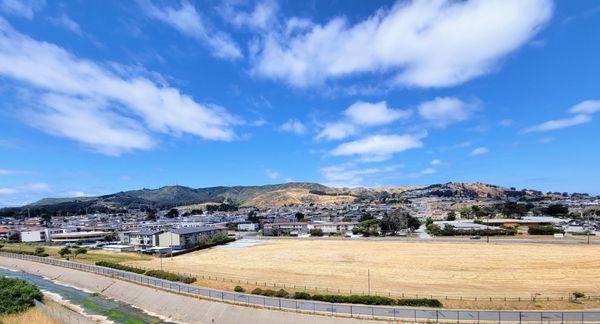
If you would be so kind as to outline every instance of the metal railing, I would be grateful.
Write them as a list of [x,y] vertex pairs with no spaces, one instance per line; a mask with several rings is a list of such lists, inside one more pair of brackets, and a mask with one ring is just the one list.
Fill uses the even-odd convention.
[[600,311],[486,311],[414,308],[331,303],[303,300],[269,297],[197,287],[192,285],[168,281],[134,273],[92,265],[29,255],[0,252],[0,256],[31,261],[100,274],[118,279],[122,279],[165,290],[220,301],[275,309],[288,310],[325,315],[333,315],[366,318],[375,318],[418,321],[453,322],[479,322],[511,323],[534,322],[589,323],[600,322]]

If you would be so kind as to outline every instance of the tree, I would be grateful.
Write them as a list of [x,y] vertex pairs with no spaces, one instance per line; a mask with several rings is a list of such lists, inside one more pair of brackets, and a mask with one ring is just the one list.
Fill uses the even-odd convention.
[[342,219],[342,222],[350,222],[352,221],[352,217],[348,216],[344,216]]
[[47,227],[50,226],[52,217],[50,214],[44,214],[42,215],[41,216],[41,224]]
[[305,220],[305,215],[301,212],[297,212],[296,211],[295,216],[298,222],[306,221]]
[[34,255],[39,256],[43,256],[45,253],[45,249],[42,247],[36,247],[34,253]]
[[453,210],[449,212],[447,216],[447,221],[455,221],[456,219],[456,212]]
[[314,228],[309,231],[309,232],[311,236],[315,236],[320,237],[324,234],[322,229],[318,228]]
[[83,247],[80,247],[76,249],[73,252],[73,257],[76,258],[77,256],[77,255],[81,254],[85,254],[87,253],[87,249]]
[[58,252],[61,257],[64,257],[71,254],[71,250],[67,247],[64,247],[60,249],[59,252]]
[[374,215],[373,217],[369,212],[364,211],[361,215],[360,220],[359,218],[359,222],[362,222],[368,220],[374,219]]
[[156,221],[157,219],[157,214],[155,209],[150,209],[146,210],[146,220],[149,221]]
[[169,211],[165,216],[165,217],[170,218],[175,218],[179,216],[179,211],[175,208],[173,208],[169,210]]
[[553,216],[563,216],[568,214],[569,210],[570,209],[566,206],[561,204],[551,204],[544,210],[548,215]]
[[381,228],[380,225],[380,221],[377,219],[370,219],[361,222],[356,226],[353,229],[353,233],[356,234],[361,234],[366,237],[371,236],[378,236]]

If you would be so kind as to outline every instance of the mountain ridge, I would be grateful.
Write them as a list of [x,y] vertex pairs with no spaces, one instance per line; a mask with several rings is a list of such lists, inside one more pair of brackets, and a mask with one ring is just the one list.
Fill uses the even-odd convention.
[[530,197],[543,197],[543,192],[528,189],[518,190],[491,184],[479,183],[451,182],[426,186],[396,186],[372,188],[359,187],[355,188],[338,188],[310,182],[293,182],[289,183],[261,185],[257,186],[220,186],[201,188],[192,188],[178,185],[161,187],[156,189],[139,189],[98,196],[63,198],[45,198],[25,206],[2,209],[22,214],[23,210],[42,210],[46,212],[77,213],[88,210],[92,211],[111,212],[129,208],[150,209],[162,209],[180,206],[207,203],[224,203],[240,206],[266,208],[297,204],[317,204],[348,203],[367,200],[384,201],[395,200],[410,197],[457,197],[477,199],[496,199]]

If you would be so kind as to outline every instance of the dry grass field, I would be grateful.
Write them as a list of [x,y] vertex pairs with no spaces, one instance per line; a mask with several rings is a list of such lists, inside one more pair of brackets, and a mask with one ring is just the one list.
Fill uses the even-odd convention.
[[[600,295],[600,245],[525,244],[521,243],[500,244],[472,243],[379,241],[289,240],[265,240],[262,244],[239,248],[213,248],[175,257],[162,259],[164,270],[200,274],[209,274],[227,278],[273,282],[282,284],[315,287],[324,287],[362,292],[367,290],[367,271],[371,276],[371,291],[381,293],[393,292],[424,295],[455,296],[528,297],[537,294],[541,296],[566,296],[575,291],[581,291],[589,295]],[[160,269],[160,259],[136,261],[126,263]]]

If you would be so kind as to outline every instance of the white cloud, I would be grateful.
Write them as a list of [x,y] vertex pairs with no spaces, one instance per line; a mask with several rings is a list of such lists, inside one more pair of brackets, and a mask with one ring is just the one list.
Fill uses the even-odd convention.
[[415,148],[419,148],[423,146],[422,139],[426,136],[422,134],[418,135],[406,135],[376,135],[368,136],[358,140],[341,144],[332,150],[331,154],[334,156],[347,156],[358,155],[363,157],[374,158],[379,161],[391,158],[393,154]]
[[179,8],[165,6],[160,8],[152,4],[151,0],[140,0],[141,7],[148,16],[167,24],[186,36],[194,38],[206,45],[215,57],[230,59],[237,59],[242,57],[242,52],[238,45],[233,41],[229,35],[221,31],[215,30],[211,27],[209,23],[196,9],[194,5],[185,0],[181,2]]
[[474,149],[469,153],[470,156],[474,156],[483,155],[489,153],[490,150],[488,148],[484,147],[478,147]]
[[598,112],[600,112],[600,100],[588,100],[580,103],[570,108],[569,112],[576,114],[592,114]]
[[346,122],[335,122],[331,123],[327,123],[324,127],[315,138],[319,140],[321,139],[330,140],[338,140],[343,139],[358,133],[358,128],[354,125],[350,123]]
[[239,28],[248,27],[254,30],[265,30],[273,26],[276,22],[276,16],[279,10],[278,4],[274,1],[262,1],[256,3],[252,11],[249,12],[238,10],[230,3],[225,3],[221,8],[221,14],[226,21],[233,24]]
[[26,170],[22,170],[4,169],[0,169],[0,175],[11,175],[26,174],[30,174],[33,172]]
[[383,125],[391,123],[400,119],[405,119],[410,117],[412,113],[410,110],[405,110],[389,108],[385,101],[373,103],[357,101],[342,112],[345,118],[342,121],[327,123],[316,137],[316,139],[335,140],[340,140],[359,133],[361,128],[371,127]]
[[64,14],[54,18],[50,18],[50,21],[55,24],[59,26],[61,26],[70,31],[80,36],[83,35],[83,31],[81,29],[80,25],[69,17],[68,15]]
[[513,120],[509,119],[505,119],[501,120],[498,124],[503,127],[509,127],[513,124]]
[[338,187],[353,187],[364,186],[366,180],[371,180],[375,179],[379,180],[382,175],[386,175],[397,171],[403,165],[394,165],[376,168],[359,168],[353,163],[345,163],[343,164],[335,165],[322,168],[320,171],[327,185]]
[[7,187],[0,187],[0,195],[7,195],[24,194],[35,193],[46,192],[50,191],[50,186],[46,183],[27,183],[29,184],[18,185]]
[[52,44],[35,40],[14,30],[6,21],[0,18],[0,76],[18,81],[31,87],[34,98],[26,98],[32,108],[22,112],[29,123],[43,131],[76,140],[107,154],[117,154],[134,149],[146,149],[156,146],[152,133],[173,135],[190,134],[204,139],[229,141],[236,137],[232,127],[240,121],[223,108],[215,105],[198,103],[175,88],[158,84],[125,69],[115,70],[92,61],[78,58],[60,47]]
[[427,175],[434,174],[438,171],[436,169],[432,168],[427,168],[423,169],[420,173],[423,175]]
[[297,88],[321,84],[328,80],[364,73],[375,73],[391,76],[396,84],[426,87],[453,86],[493,71],[502,59],[528,42],[551,17],[553,10],[552,0],[482,0],[460,1],[438,0],[434,1],[398,1],[391,9],[380,9],[364,20],[352,24],[344,17],[337,17],[324,24],[311,24],[291,34],[272,32],[266,35],[256,53],[253,72],[269,78],[283,80]]
[[277,179],[281,177],[281,174],[278,172],[268,169],[266,170],[266,174],[269,179],[273,179],[273,180]]
[[308,131],[307,130],[303,123],[299,121],[294,119],[290,119],[279,127],[280,131],[293,133],[298,135],[302,135],[306,133]]
[[435,166],[443,164],[442,163],[442,161],[438,159],[435,159],[431,161],[430,164]]
[[387,107],[387,103],[384,101],[373,103],[358,101],[349,107],[344,111],[344,115],[357,125],[363,125],[374,126],[386,124],[393,122],[399,119],[404,119],[410,117],[411,112],[407,110],[392,109]]
[[6,13],[22,17],[28,19],[33,19],[35,12],[40,10],[45,4],[45,0],[0,0],[0,10]]
[[521,131],[523,133],[542,132],[561,129],[578,125],[590,122],[593,119],[588,115],[583,114],[579,114],[572,117],[560,119],[552,120],[536,125],[528,127]]
[[471,115],[471,111],[477,106],[472,103],[466,103],[457,98],[447,97],[438,97],[433,100],[425,102],[419,105],[418,110],[420,116],[437,127],[445,127],[450,124],[468,120]]

